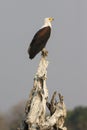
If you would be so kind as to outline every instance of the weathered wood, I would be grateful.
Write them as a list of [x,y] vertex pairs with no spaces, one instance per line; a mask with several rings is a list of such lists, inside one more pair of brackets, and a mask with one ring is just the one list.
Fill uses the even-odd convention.
[[43,52],[42,50],[42,56],[38,67],[37,72],[34,78],[34,83],[33,88],[31,92],[29,97],[29,101],[27,102],[26,111],[27,117],[26,121],[29,126],[29,129],[33,130],[34,129],[39,126],[39,124],[43,123],[45,119],[46,109],[46,103],[48,96],[48,90],[46,85],[47,73],[48,61],[46,59],[47,53],[48,52],[44,50]]
[[[53,128],[55,130],[59,129],[64,130],[66,130],[66,127],[63,127],[65,118],[66,116],[66,108],[63,100],[63,96],[61,94],[57,94],[59,95],[59,102],[55,101],[54,99],[57,93],[58,92],[54,92],[53,97],[52,95],[51,103],[48,103],[47,101],[47,105],[50,111],[51,116],[47,118],[47,119],[42,125],[42,130],[45,130],[51,128],[52,129]],[[48,105],[49,104],[51,105]]]
[[[60,101],[57,101],[56,96],[57,96],[57,92],[54,92],[52,96],[52,98],[50,102],[47,101],[48,97],[48,91],[46,83],[47,77],[47,71],[48,63],[47,58],[48,52],[44,49],[43,49],[40,61],[36,74],[35,74],[33,87],[30,93],[29,98],[26,104],[25,111],[25,118],[23,124],[24,122],[24,127],[20,128],[20,130],[66,130],[67,128],[62,125],[64,125],[64,121],[66,116],[66,108],[64,102],[63,96],[60,94],[58,94],[59,100]],[[50,115],[48,116],[46,116],[46,106],[47,106],[50,112]]]

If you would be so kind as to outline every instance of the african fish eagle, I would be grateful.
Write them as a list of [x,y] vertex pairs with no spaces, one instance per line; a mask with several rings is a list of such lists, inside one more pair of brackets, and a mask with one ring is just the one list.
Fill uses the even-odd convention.
[[34,36],[32,40],[28,49],[29,58],[32,59],[41,51],[43,50],[43,47],[44,49],[49,38],[51,33],[51,29],[52,27],[51,23],[53,20],[53,18],[51,17],[49,18],[45,18],[44,23],[44,24],[40,29]]

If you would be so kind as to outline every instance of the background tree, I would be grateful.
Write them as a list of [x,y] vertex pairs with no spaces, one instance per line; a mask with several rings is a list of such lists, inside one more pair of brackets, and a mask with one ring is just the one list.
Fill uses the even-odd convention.
[[67,126],[69,130],[74,130],[72,129],[77,130],[84,130],[82,129],[87,130],[87,107],[76,107],[74,110],[70,111],[68,111],[68,113],[66,121]]

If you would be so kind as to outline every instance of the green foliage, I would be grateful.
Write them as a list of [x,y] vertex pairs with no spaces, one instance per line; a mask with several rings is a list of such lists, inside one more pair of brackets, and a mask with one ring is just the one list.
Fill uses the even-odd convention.
[[66,120],[66,124],[68,128],[68,130],[84,130],[82,129],[87,130],[87,107],[76,107],[74,110],[70,111],[68,111],[67,119]]

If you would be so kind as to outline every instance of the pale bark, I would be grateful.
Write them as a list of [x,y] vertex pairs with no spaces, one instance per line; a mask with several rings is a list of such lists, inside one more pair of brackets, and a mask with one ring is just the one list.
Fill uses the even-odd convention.
[[[30,93],[29,98],[26,104],[25,111],[25,119],[24,121],[26,128],[25,127],[22,129],[21,130],[50,130],[66,130],[67,128],[62,125],[64,125],[64,121],[66,117],[66,108],[64,103],[63,96],[60,94],[58,94],[59,98],[59,101],[55,101],[55,100],[57,93],[58,92],[54,92],[51,100],[49,104],[49,102],[47,102],[48,96],[48,91],[46,83],[47,77],[47,66],[48,68],[47,54],[48,54],[46,50],[43,50],[42,53],[41,59],[36,73],[34,78],[34,82],[33,87]],[[50,115],[48,118],[46,115],[46,104],[49,109],[50,113]]]

